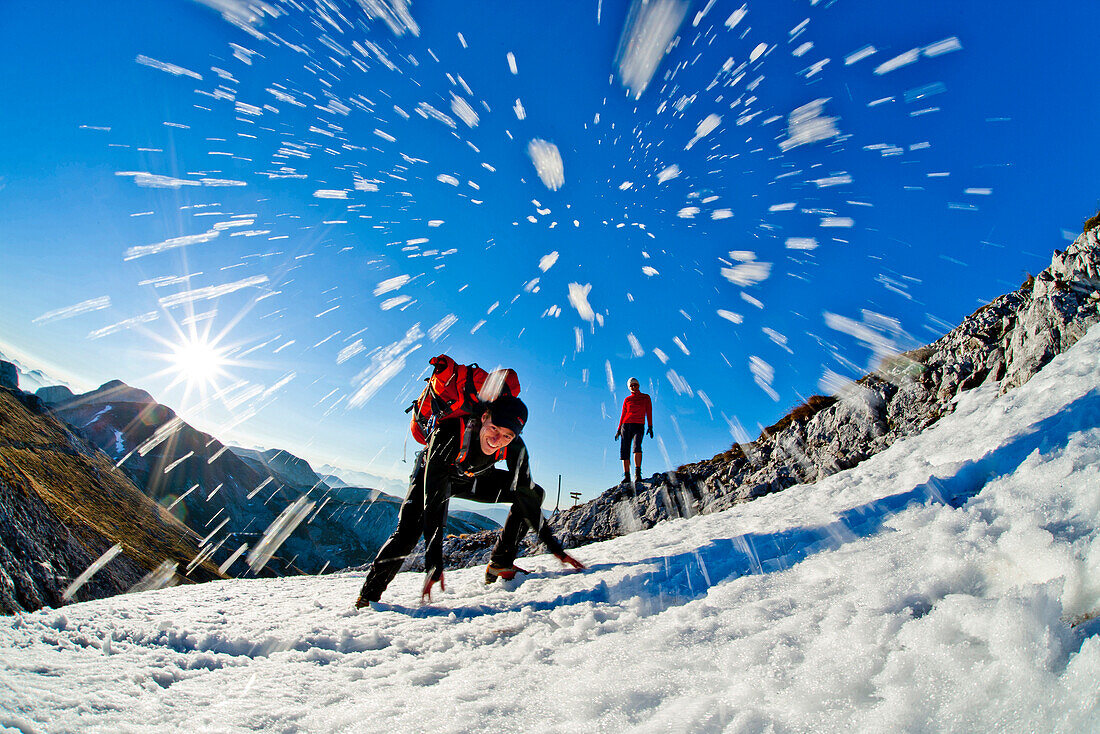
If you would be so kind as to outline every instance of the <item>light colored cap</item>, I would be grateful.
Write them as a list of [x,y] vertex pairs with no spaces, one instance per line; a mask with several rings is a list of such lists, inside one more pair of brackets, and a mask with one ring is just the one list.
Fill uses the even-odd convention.
[[634,377],[632,377],[628,379],[628,386],[631,384],[638,384],[640,387],[640,382],[638,378]]

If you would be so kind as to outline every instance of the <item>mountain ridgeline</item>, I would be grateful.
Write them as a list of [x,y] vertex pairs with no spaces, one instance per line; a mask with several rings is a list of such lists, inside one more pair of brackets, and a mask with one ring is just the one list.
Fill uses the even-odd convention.
[[[766,429],[754,442],[738,443],[713,458],[683,465],[668,474],[656,474],[643,482],[612,487],[593,500],[555,513],[550,523],[566,547],[575,547],[645,529],[665,520],[715,512],[798,484],[811,483],[857,464],[906,437],[916,435],[953,410],[959,393],[984,384],[996,383],[1002,393],[1025,383],[1057,355],[1068,349],[1100,320],[1100,214],[1086,222],[1085,230],[1067,250],[1054,252],[1050,266],[1015,290],[978,309],[954,329],[934,343],[882,360],[878,368],[833,396],[813,396]],[[444,549],[449,566],[475,565],[486,562],[496,534],[485,532],[447,540]],[[529,534],[524,542],[523,553],[539,552],[538,543]]]
[[[6,614],[114,595],[166,575],[178,581],[204,581],[224,577],[217,566],[201,558],[201,537],[146,495],[101,451],[62,421],[56,418],[38,397],[20,391],[9,362],[0,362],[0,583],[0,613]],[[100,558],[110,560],[81,586],[73,583]]]
[[[115,380],[80,396],[63,386],[41,387],[34,396],[19,389],[19,373],[11,362],[0,363],[0,614],[63,604],[67,586],[114,544],[121,548],[72,598],[82,600],[125,592],[166,562],[174,564],[171,582],[208,580],[227,576],[314,573],[360,566],[370,561],[395,525],[401,501],[374,489],[328,485],[304,460],[282,450],[257,451],[229,446],[194,428],[148,393]],[[263,566],[249,567],[245,551],[261,542],[268,528],[303,496],[314,505],[309,513]],[[495,522],[474,513],[453,513],[446,531],[458,535],[499,527]]]
[[[737,445],[710,459],[684,465],[667,475],[657,475],[635,487],[614,487],[590,502],[559,512],[552,521],[555,529],[570,547],[646,528],[667,519],[723,510],[737,503],[819,479],[855,465],[904,438],[920,432],[953,410],[958,393],[992,382],[1005,392],[1026,382],[1048,362],[1078,341],[1100,318],[1100,217],[1088,221],[1085,232],[1065,251],[1055,251],[1050,266],[1012,292],[1003,295],[975,311],[956,328],[932,344],[883,360],[877,369],[834,396],[814,396],[763,431],[755,441]],[[453,551],[461,559],[462,548]]]

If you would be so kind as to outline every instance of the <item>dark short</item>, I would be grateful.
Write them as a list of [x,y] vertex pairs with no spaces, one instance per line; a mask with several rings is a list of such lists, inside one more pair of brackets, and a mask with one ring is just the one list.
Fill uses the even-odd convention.
[[626,423],[621,426],[621,442],[620,459],[627,460],[630,455],[631,443],[633,443],[633,453],[642,453],[642,439],[644,431],[644,424],[638,423]]

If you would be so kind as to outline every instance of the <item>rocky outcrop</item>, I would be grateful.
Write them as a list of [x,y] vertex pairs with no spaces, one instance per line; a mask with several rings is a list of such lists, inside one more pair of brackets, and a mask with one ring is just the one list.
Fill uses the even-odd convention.
[[34,394],[45,403],[52,406],[62,405],[75,399],[75,395],[68,387],[60,385],[52,385],[39,388]]
[[[561,511],[551,523],[568,548],[651,527],[662,520],[713,512],[802,483],[809,483],[857,464],[903,438],[917,434],[953,410],[958,393],[992,381],[1004,392],[1025,383],[1053,358],[1073,345],[1100,317],[1100,220],[1090,220],[1091,226],[1065,252],[1055,251],[1049,267],[1014,291],[999,297],[964,320],[959,326],[934,343],[883,361],[878,369],[834,396],[815,396],[764,431],[755,442],[734,445],[726,452],[636,484],[612,488],[593,501]],[[480,534],[448,543],[449,563],[456,566],[482,562],[491,543]]]
[[9,362],[0,360],[0,387],[15,391],[19,389],[18,380],[18,371],[15,364]]
[[221,577],[216,567],[208,563],[190,563],[199,553],[200,538],[140,492],[104,454],[54,417],[37,396],[0,388],[0,613],[11,613],[64,604],[70,583],[115,545],[122,549],[68,599],[87,600],[125,592],[151,573],[167,568],[162,583],[172,578],[199,581]]

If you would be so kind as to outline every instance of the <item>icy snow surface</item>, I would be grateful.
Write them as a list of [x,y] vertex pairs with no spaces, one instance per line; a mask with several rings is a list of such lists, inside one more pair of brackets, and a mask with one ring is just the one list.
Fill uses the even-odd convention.
[[854,469],[719,513],[676,522],[576,551],[590,570],[568,574],[548,555],[527,560],[533,573],[520,584],[482,585],[480,568],[447,572],[447,589],[433,605],[418,606],[420,574],[401,574],[373,610],[352,609],[361,574],[221,582],[138,593],[7,618],[0,627],[0,724],[24,731],[444,731],[1096,731],[1100,725],[1095,682],[1100,671],[1100,623],[1090,617],[1100,608],[1100,330],[1095,329],[1025,386],[1000,397],[990,385],[965,394],[954,413],[922,435],[899,443]]

